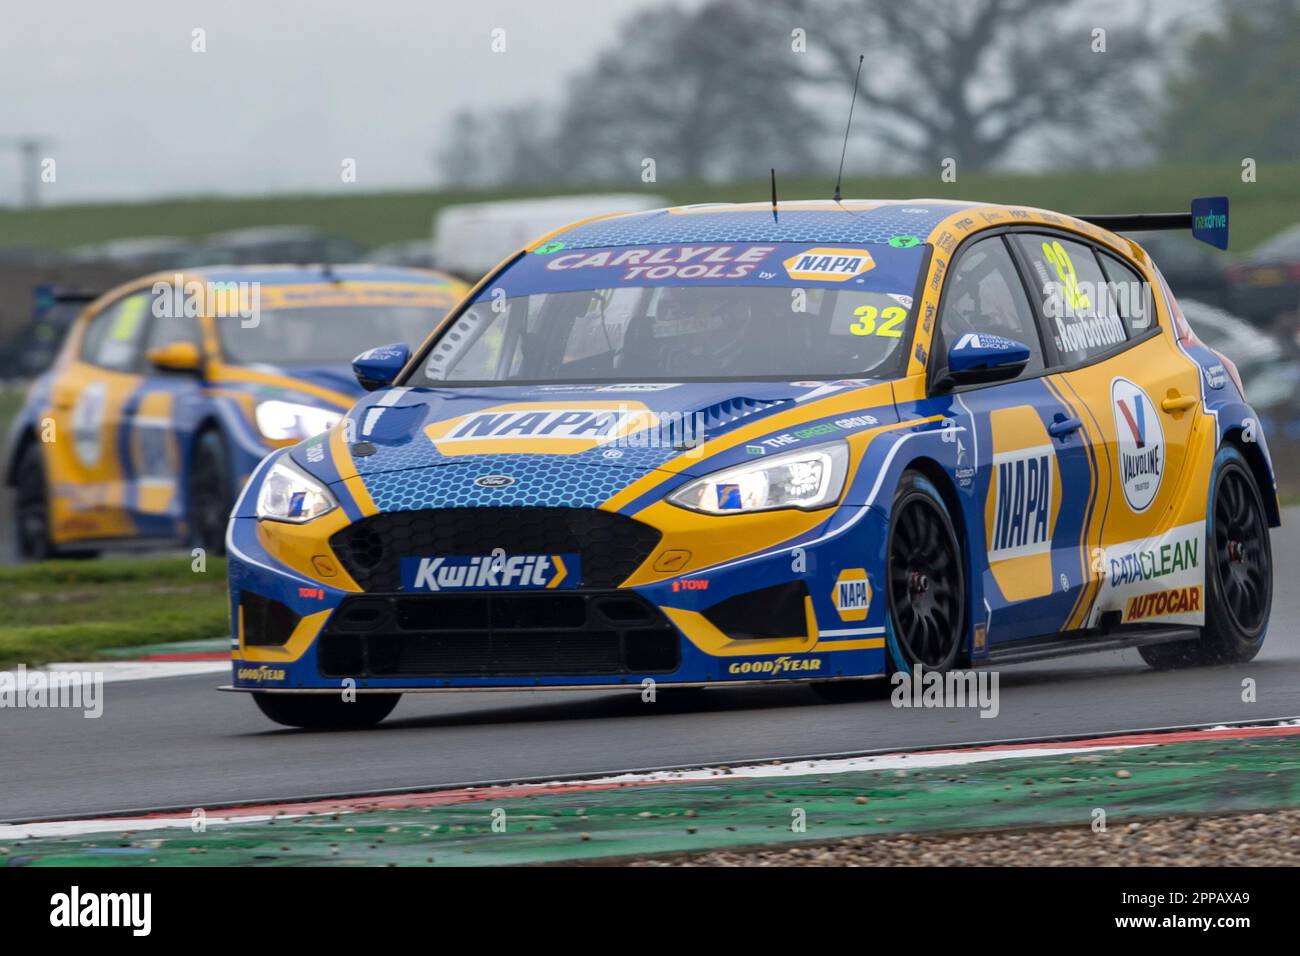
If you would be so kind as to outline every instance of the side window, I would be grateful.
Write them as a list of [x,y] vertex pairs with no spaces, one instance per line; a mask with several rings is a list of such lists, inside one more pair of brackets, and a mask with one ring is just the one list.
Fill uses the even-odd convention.
[[1037,234],[1019,234],[1013,238],[1027,259],[1031,269],[1030,284],[1041,298],[1046,334],[1054,341],[1061,363],[1070,366],[1086,363],[1095,356],[1125,342],[1127,334],[1110,294],[1106,278],[1090,246],[1057,236]]
[[940,328],[944,349],[968,333],[988,333],[1014,339],[1029,347],[1031,355],[1024,374],[1032,374],[1044,368],[1042,349],[1035,319],[1015,265],[1003,239],[999,236],[980,240],[964,250],[948,278],[943,295]]
[[197,319],[190,316],[168,317],[154,317],[150,325],[143,351],[146,355],[150,350],[166,346],[178,342],[189,342],[202,349],[202,341]]
[[134,366],[141,338],[149,315],[151,296],[147,291],[127,295],[111,304],[91,320],[81,346],[80,358],[84,361],[115,371],[129,371]]
[[1099,255],[1110,286],[1111,296],[1131,338],[1142,334],[1155,324],[1154,306],[1150,286],[1136,269],[1115,256],[1103,251]]

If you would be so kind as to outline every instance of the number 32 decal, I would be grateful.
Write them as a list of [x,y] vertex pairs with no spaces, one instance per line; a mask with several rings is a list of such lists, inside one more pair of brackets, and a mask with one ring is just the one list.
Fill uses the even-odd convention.
[[[902,331],[899,327],[906,318],[907,310],[899,306],[887,307],[882,311],[871,305],[863,305],[853,311],[858,320],[849,326],[849,330],[853,335],[862,336],[872,335],[897,338],[902,337]],[[878,317],[884,321],[877,324]]]

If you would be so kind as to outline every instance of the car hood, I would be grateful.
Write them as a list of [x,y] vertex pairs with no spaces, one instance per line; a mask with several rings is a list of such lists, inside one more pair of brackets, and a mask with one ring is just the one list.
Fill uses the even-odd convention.
[[[855,409],[893,408],[889,383],[856,379],[831,381],[521,386],[485,388],[393,388],[373,393],[357,404],[332,433],[306,441],[290,450],[295,463],[327,483],[357,476],[366,479],[389,476],[419,469],[465,466],[465,481],[486,479],[522,468],[545,472],[548,480],[580,482],[589,469],[628,472],[621,478],[609,473],[600,480],[605,485],[657,470],[686,475],[704,474],[747,454],[743,443],[719,441],[737,430],[790,411],[807,413],[782,417],[778,425],[795,433],[782,435],[779,449],[830,440],[843,432],[838,427],[802,428],[819,420],[819,400],[858,392]],[[764,430],[746,432],[757,441]],[[344,443],[349,453],[337,453]]]

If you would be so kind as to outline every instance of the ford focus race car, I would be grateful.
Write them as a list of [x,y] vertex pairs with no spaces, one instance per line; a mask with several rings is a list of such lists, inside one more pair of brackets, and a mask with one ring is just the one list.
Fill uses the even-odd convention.
[[1116,230],[1179,226],[1217,243],[1227,236],[1226,200],[1196,200],[1196,216],[1077,218],[1026,208],[933,200],[684,207],[586,220],[539,239],[487,276],[414,353],[402,343],[363,352],[353,367],[371,393],[328,432],[267,456],[236,505],[228,529],[235,690],[249,691],[270,719],[297,726],[363,725],[383,719],[403,692],[460,689],[691,686],[798,680],[839,698],[892,671],[986,665],[1134,645],[1153,666],[1250,659],[1263,641],[1272,595],[1268,529],[1281,520],[1268,451],[1231,362],[1199,343],[1150,257]]
[[431,271],[360,267],[316,268],[251,266],[214,268],[144,277],[95,299],[74,322],[53,367],[33,383],[24,406],[10,427],[4,475],[15,491],[15,536],[20,556],[35,559],[63,554],[85,556],[105,547],[185,541],[221,553],[228,514],[239,489],[265,454],[327,429],[363,394],[346,363],[356,351],[380,337],[421,336],[469,290],[459,280]]

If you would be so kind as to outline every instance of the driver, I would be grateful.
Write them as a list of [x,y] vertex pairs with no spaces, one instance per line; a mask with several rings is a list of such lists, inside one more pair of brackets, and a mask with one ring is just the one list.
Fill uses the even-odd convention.
[[665,287],[660,295],[651,327],[651,334],[659,368],[666,375],[699,376],[722,374],[740,375],[757,371],[751,368],[761,334],[750,303],[742,290],[729,287],[692,287]]
[[995,270],[990,268],[979,272],[971,271],[960,276],[950,308],[945,316],[945,333],[952,335],[954,339],[964,333],[988,333],[1016,339],[1024,339],[1020,314],[1004,278]]

